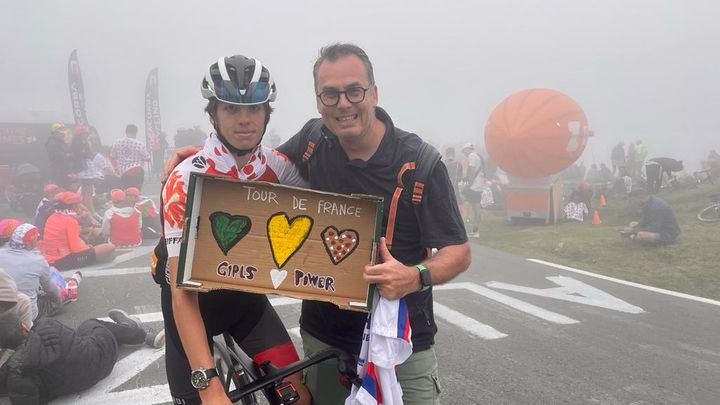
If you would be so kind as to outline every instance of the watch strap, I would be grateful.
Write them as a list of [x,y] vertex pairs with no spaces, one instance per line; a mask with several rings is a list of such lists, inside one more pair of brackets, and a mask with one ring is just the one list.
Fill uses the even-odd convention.
[[205,374],[208,381],[212,378],[217,377],[219,377],[219,374],[216,368],[211,368],[209,369],[205,369]]
[[418,291],[424,291],[428,290],[431,286],[431,283],[427,281],[429,281],[429,272],[427,268],[424,264],[418,264],[414,267],[418,268],[421,285],[421,289]]

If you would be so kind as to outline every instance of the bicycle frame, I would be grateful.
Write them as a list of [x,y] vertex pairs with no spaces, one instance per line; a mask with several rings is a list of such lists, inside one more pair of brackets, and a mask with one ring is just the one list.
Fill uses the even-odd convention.
[[356,385],[360,385],[361,381],[355,370],[355,361],[352,355],[339,348],[329,348],[321,351],[305,359],[300,360],[282,368],[278,368],[267,362],[259,366],[259,373],[251,358],[238,347],[230,335],[223,333],[224,343],[224,348],[231,353],[235,364],[227,365],[233,368],[233,372],[247,375],[251,382],[228,392],[229,399],[234,403],[261,390],[270,403],[281,403],[276,397],[270,398],[267,392],[286,377],[326,360],[334,358],[338,359],[338,367],[340,374],[346,377],[349,382]]

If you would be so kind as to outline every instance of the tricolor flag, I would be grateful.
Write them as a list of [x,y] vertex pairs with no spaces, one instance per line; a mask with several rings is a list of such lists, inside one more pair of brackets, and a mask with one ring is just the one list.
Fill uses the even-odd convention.
[[407,306],[404,299],[394,300],[388,300],[376,295],[374,300],[374,304],[365,327],[361,349],[358,361],[358,374],[362,380],[361,386],[352,388],[350,396],[346,400],[345,405],[402,405],[402,391],[395,373],[395,366],[403,363],[412,353],[411,330]]

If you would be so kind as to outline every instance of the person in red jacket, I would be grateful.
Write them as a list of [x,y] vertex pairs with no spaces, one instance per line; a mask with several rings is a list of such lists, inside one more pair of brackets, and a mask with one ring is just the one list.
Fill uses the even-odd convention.
[[77,214],[82,202],[82,197],[76,193],[67,191],[56,194],[58,205],[53,213],[46,221],[43,241],[38,247],[49,264],[60,270],[67,270],[80,268],[99,262],[111,260],[115,249],[114,245],[107,243],[89,246],[80,237],[80,227]]
[[125,190],[126,200],[128,204],[133,206],[140,212],[142,219],[142,234],[143,238],[150,239],[159,237],[161,233],[160,214],[153,200],[149,198],[141,196],[139,189],[135,187],[130,187]]
[[111,196],[112,206],[105,213],[102,224],[103,234],[108,237],[108,241],[119,248],[126,248],[139,246],[142,242],[142,217],[139,211],[135,208],[134,204],[128,201],[125,192],[119,189],[115,189],[111,191]]

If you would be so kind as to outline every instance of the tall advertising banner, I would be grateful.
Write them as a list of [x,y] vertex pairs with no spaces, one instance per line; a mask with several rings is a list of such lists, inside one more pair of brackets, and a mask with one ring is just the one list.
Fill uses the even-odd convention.
[[[160,137],[161,135],[161,118],[159,105],[158,86],[158,69],[154,67],[149,74],[146,82],[145,97],[145,123],[146,145],[149,150],[154,152],[161,149]],[[163,162],[152,162],[159,164]]]
[[86,105],[82,77],[79,62],[77,56],[77,50],[73,50],[68,61],[68,79],[71,103],[75,124],[80,125],[88,126],[88,121],[86,111]]

